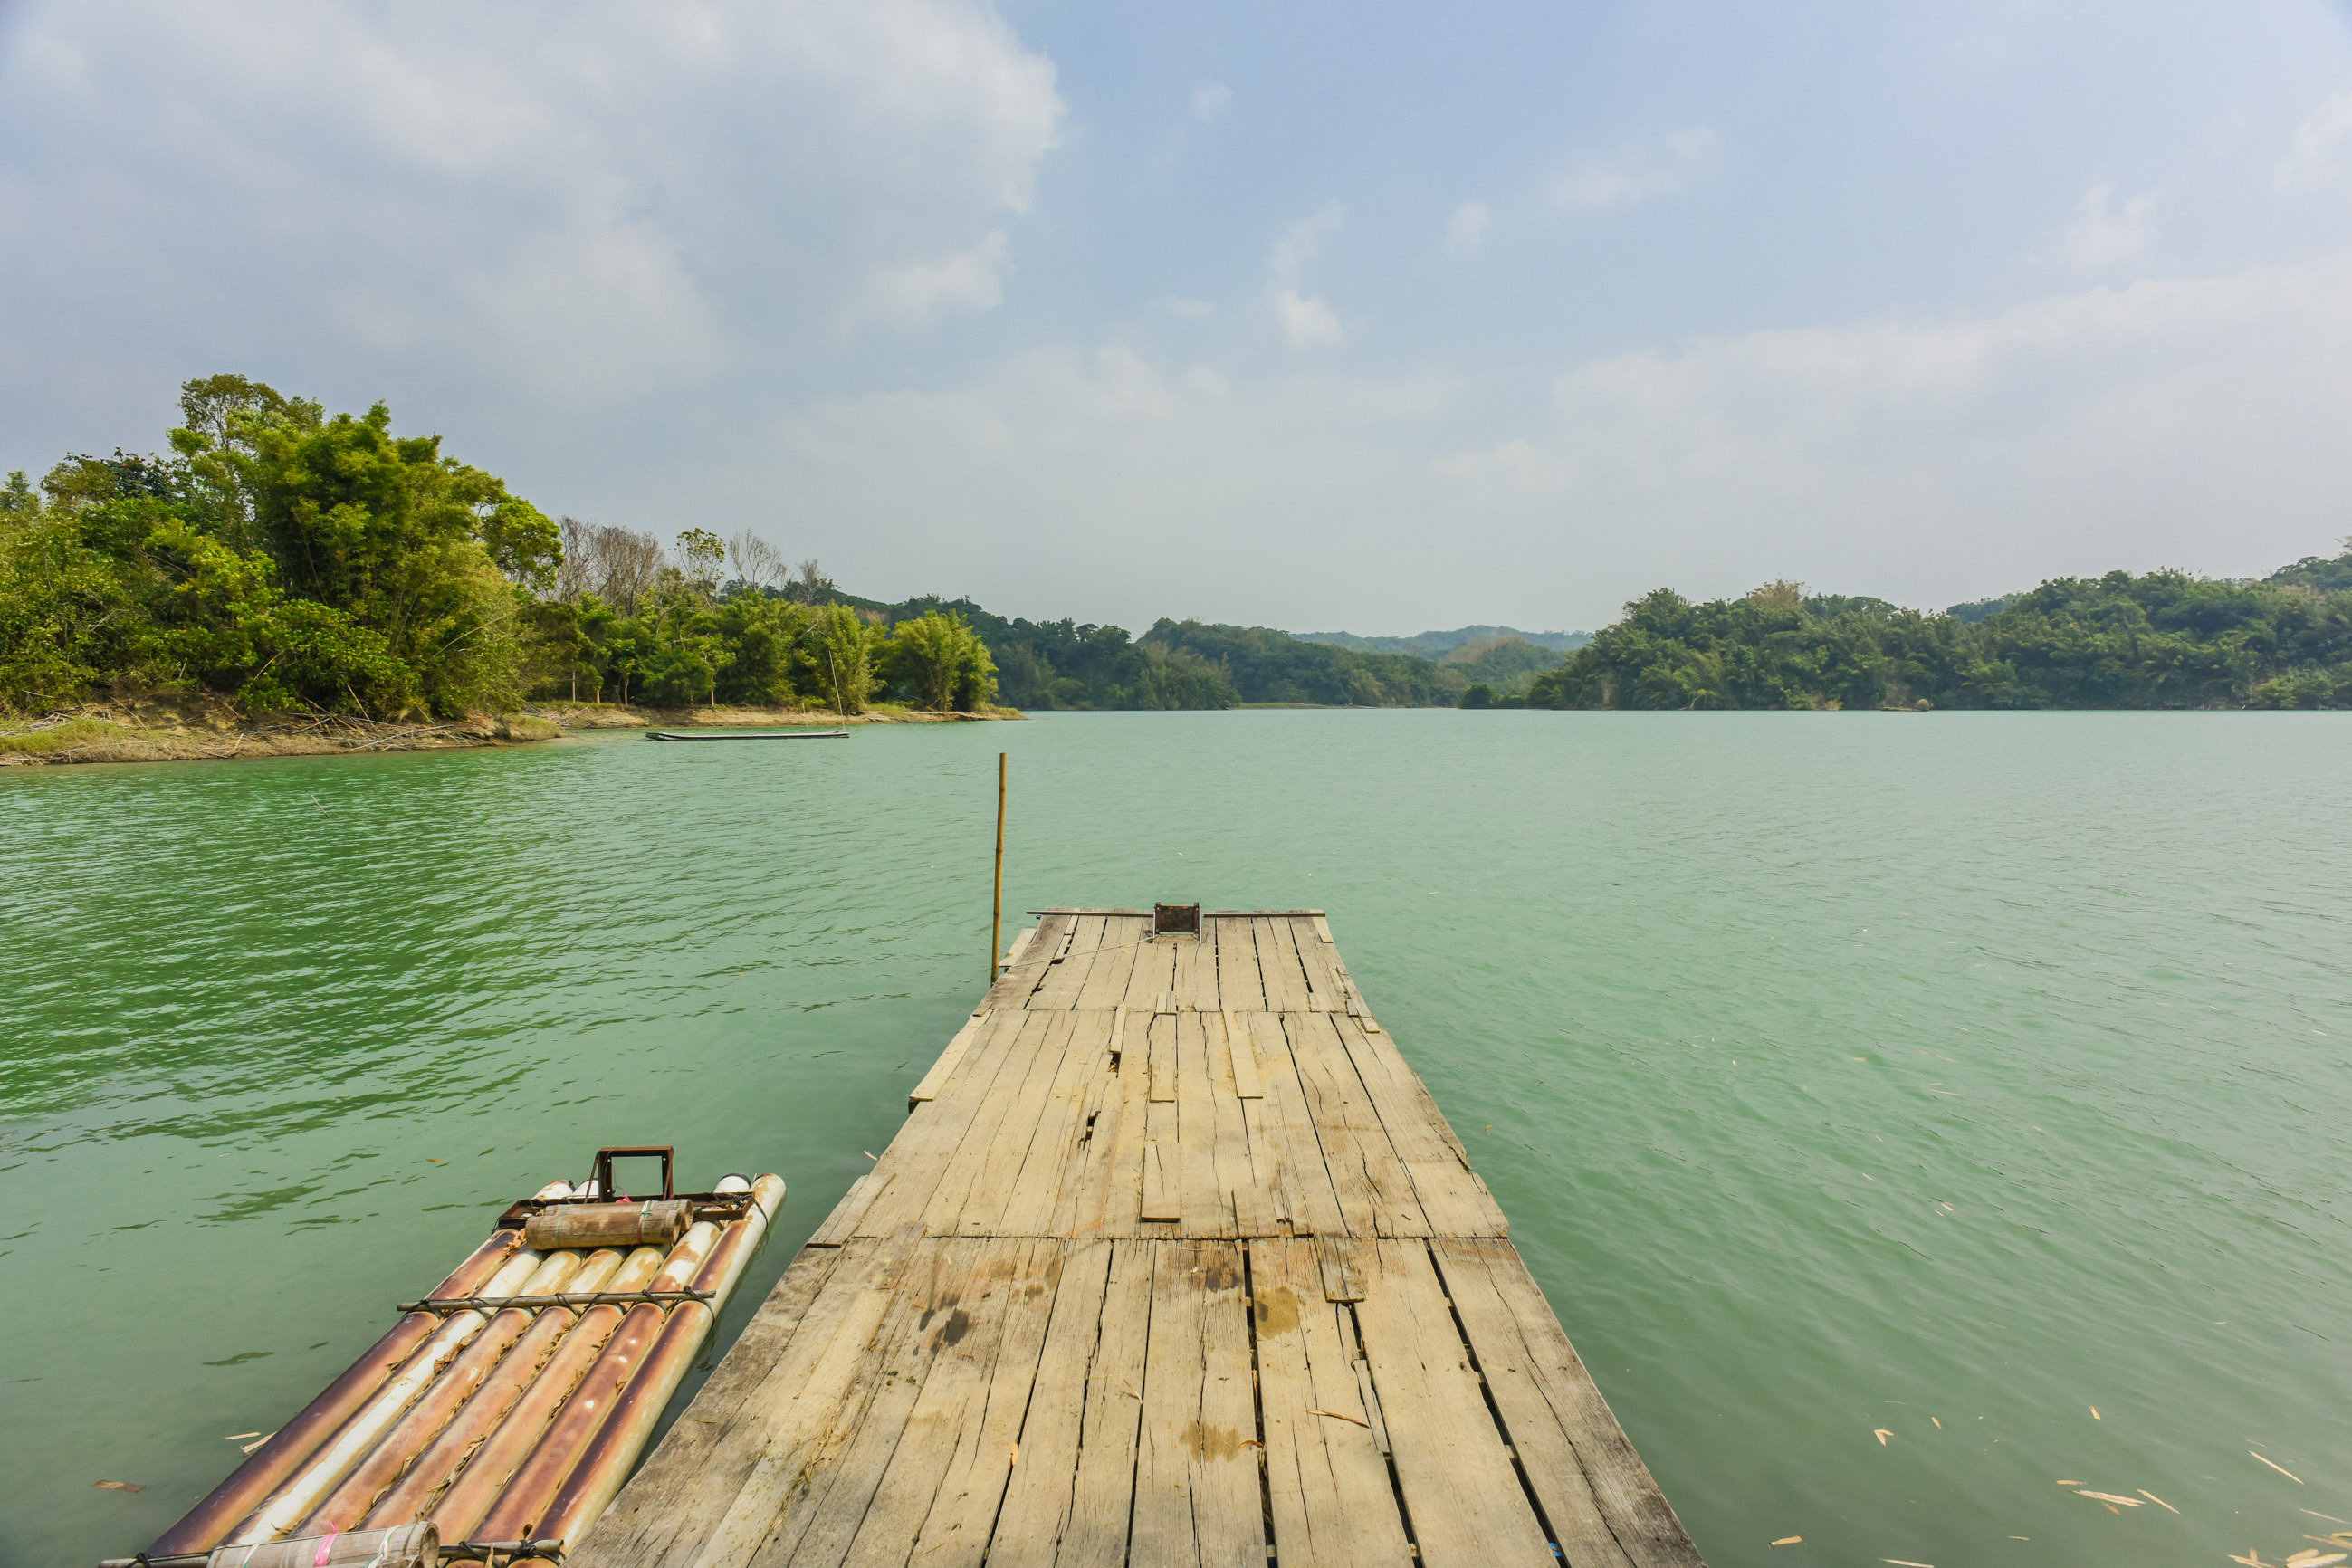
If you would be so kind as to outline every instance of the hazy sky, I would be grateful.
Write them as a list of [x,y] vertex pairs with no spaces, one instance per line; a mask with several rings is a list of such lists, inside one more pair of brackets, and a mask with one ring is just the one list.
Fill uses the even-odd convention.
[[1383,634],[1479,622],[1589,628],[1656,584],[1714,596],[1780,576],[1937,607],[2063,574],[2174,564],[2224,576],[2262,573],[2352,532],[2352,13],[2329,3],[1920,3],[1147,5],[905,0],[735,4],[0,4],[0,468],[44,468],[64,450],[160,447],[184,377],[236,369],[345,409],[377,400],[550,510],[656,530],[754,528],[871,596],[968,593],[1001,613],[1148,624],[1160,614]]

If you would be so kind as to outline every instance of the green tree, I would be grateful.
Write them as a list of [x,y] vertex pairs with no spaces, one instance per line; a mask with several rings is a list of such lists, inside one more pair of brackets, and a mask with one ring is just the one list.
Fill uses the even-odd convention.
[[800,655],[812,689],[828,697],[836,711],[845,716],[863,712],[873,688],[875,656],[883,633],[851,607],[835,602],[817,610],[800,640]]
[[936,710],[972,710],[989,706],[996,693],[995,667],[987,647],[961,616],[933,612],[897,624],[882,651],[881,674],[903,687],[919,706]]

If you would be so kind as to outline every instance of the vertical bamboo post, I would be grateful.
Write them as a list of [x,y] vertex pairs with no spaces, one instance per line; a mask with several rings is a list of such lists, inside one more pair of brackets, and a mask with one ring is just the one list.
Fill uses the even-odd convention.
[[1007,780],[1007,754],[1001,752],[999,761],[999,794],[997,809],[992,931],[988,970],[989,983],[992,988],[996,979],[999,959],[1002,952],[1002,901]]

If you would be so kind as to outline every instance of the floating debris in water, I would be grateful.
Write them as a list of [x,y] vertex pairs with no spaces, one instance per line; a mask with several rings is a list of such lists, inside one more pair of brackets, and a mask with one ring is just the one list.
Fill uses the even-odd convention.
[[1893,1434],[1889,1429],[1881,1428],[1873,1430],[1874,1435],[1882,1446],[1886,1446]]
[[2249,1454],[2265,1465],[2299,1484],[2304,1484],[2301,1479],[2281,1466],[2252,1450],[2248,1450]]
[[94,1483],[96,1488],[134,1493],[142,1491],[146,1489],[143,1483],[133,1483],[117,1480],[100,1480]]
[[1772,1541],[1769,1545],[1773,1547],[1801,1543],[1802,1536],[1790,1536]]

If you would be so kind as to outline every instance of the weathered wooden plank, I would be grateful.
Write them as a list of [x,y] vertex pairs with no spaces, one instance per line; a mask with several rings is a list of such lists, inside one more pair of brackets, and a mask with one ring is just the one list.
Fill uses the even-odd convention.
[[[1018,1163],[991,1184],[1003,1192],[1002,1206],[992,1220],[978,1207],[968,1205],[962,1223],[965,1234],[1048,1236],[1084,1131],[1087,1097],[1096,1080],[1107,1070],[1107,1058],[1097,1047],[1103,1031],[1095,1016],[1071,1013],[1055,1016],[1054,1033],[1034,1078],[1041,1078],[1047,1064],[1053,1068],[1032,1121],[1031,1138]],[[974,1223],[984,1220],[985,1225],[976,1232]]]
[[[813,1452],[831,1432],[841,1404],[857,1389],[859,1372],[895,1301],[906,1260],[919,1239],[910,1231],[877,1243],[856,1241],[835,1254],[840,1260],[810,1304],[789,1346],[772,1361],[703,1464],[683,1485],[669,1504],[692,1531],[683,1528],[661,1561],[709,1568],[731,1568],[749,1563],[794,1502],[806,1494]],[[653,1561],[640,1555],[592,1559],[630,1564]],[[600,1532],[593,1531],[584,1545],[595,1548]]]
[[1336,1303],[1360,1301],[1365,1297],[1365,1271],[1360,1258],[1372,1243],[1336,1234],[1318,1237],[1315,1247],[1326,1300]]
[[[1224,1184],[1219,1155],[1221,1105],[1238,1111],[1238,1101],[1218,1093],[1213,1081],[1206,1026],[1216,1015],[1190,1012],[1176,1015],[1177,1034],[1178,1123],[1181,1155],[1182,1235],[1197,1237],[1231,1237],[1236,1233],[1230,1189]],[[1234,1119],[1235,1132],[1240,1131],[1238,1114]]]
[[1444,1120],[1400,1055],[1377,1050],[1356,1019],[1333,1013],[1328,1018],[1358,1074],[1393,1149],[1403,1163],[1432,1235],[1499,1236],[1507,1233],[1507,1224],[1497,1204],[1472,1173],[1444,1129]]
[[856,1224],[856,1235],[887,1236],[904,1225],[920,1220],[955,1152],[989,1099],[988,1091],[1006,1064],[1010,1046],[1016,1042],[1027,1016],[1017,1009],[993,1009],[982,1023],[982,1031],[952,1069],[938,1100],[919,1104],[882,1154],[876,1169],[892,1174],[887,1189],[873,1198]]
[[[1014,1447],[1028,1406],[1066,1244],[1046,1239],[995,1238],[985,1243],[981,1269],[957,1307],[931,1329],[952,1352],[936,1358],[879,1489],[845,1562],[851,1568],[894,1568],[913,1562],[947,1568],[977,1568],[985,1553],[1014,1462]],[[959,1332],[957,1312],[967,1326]]]
[[1435,1243],[1439,1263],[1467,1337],[1532,1486],[1573,1564],[1630,1563],[1636,1568],[1702,1568],[1697,1551],[1587,1371],[1536,1283],[1509,1243],[1493,1239],[1451,1238]]
[[1076,916],[1055,912],[1042,917],[1034,938],[1022,953],[1018,962],[997,977],[981,1005],[985,1008],[1021,1008],[1045,976],[1045,970],[1068,944]]
[[1178,1105],[1171,1101],[1146,1101],[1139,1219],[1147,1222],[1161,1221],[1179,1222],[1183,1218],[1183,1185]]
[[1276,921],[1262,919],[1250,921],[1268,1012],[1284,1013],[1307,1011],[1312,998],[1294,947],[1284,942]]
[[1125,1562],[1136,1481],[1157,1244],[1124,1238],[1110,1243],[1111,1258],[1103,1298],[1098,1337],[1087,1373],[1081,1446],[1072,1488],[1070,1516],[1055,1558],[1057,1568],[1091,1568]]
[[1426,1086],[1402,1055],[1391,1036],[1381,1030],[1369,1016],[1352,1016],[1343,1028],[1349,1031],[1351,1055],[1360,1047],[1364,1056],[1381,1062],[1389,1077],[1403,1087],[1406,1096],[1418,1107],[1423,1122],[1433,1131],[1447,1150],[1466,1168],[1470,1163],[1466,1150],[1446,1120]]
[[1229,1008],[1223,1012],[1222,1022],[1233,1092],[1239,1099],[1260,1099],[1265,1095],[1256,1050],[1248,1026],[1242,1023],[1236,1010]]
[[1101,947],[1106,922],[1100,916],[1078,917],[1063,952],[1049,963],[1026,1005],[1032,1010],[1065,1010],[1075,1006],[1095,956]]
[[1172,942],[1145,936],[1139,942],[1124,1000],[1131,1013],[1147,1013],[1161,1010],[1159,1005],[1162,997],[1171,995],[1176,949]]
[[1347,1217],[1311,1118],[1307,1100],[1281,1018],[1273,1015],[1245,1015],[1258,1050],[1265,1100],[1252,1105],[1253,1163],[1263,1180],[1270,1174],[1280,1182],[1277,1208],[1289,1221],[1294,1235],[1339,1235],[1348,1231]]
[[601,1568],[643,1563],[655,1568],[681,1568],[694,1562],[710,1531],[750,1472],[754,1456],[745,1455],[741,1434],[761,1425],[761,1410],[752,1402],[776,1364],[791,1356],[796,1341],[813,1341],[830,1332],[849,1296],[839,1292],[825,1314],[811,1308],[843,1262],[860,1281],[877,1266],[875,1242],[840,1249],[805,1250],[797,1257],[664,1441],[573,1552],[572,1561]]
[[1149,1157],[1148,1077],[1140,1031],[1149,1016],[1128,1015],[1128,1046],[1121,1055],[1108,1114],[1111,1122],[1111,1138],[1101,1152],[1101,1197],[1098,1205],[1081,1212],[1081,1227],[1092,1216],[1095,1229],[1080,1233],[1126,1237],[1139,1235],[1143,1177]]
[[1230,1011],[1262,1011],[1265,1009],[1265,990],[1251,922],[1245,920],[1219,920],[1207,922],[1214,931],[1219,1005]]
[[1067,1052],[1074,1021],[1071,1014],[1044,1010],[1036,1015],[1036,1045],[1016,1085],[999,1087],[996,1098],[1006,1100],[1004,1114],[971,1176],[971,1186],[955,1220],[955,1233],[968,1236],[1009,1235],[1002,1221],[1016,1179],[1037,1136]]
[[1516,1474],[1457,1332],[1423,1241],[1383,1240],[1370,1245],[1365,1296],[1354,1310],[1421,1560],[1429,1568],[1478,1568],[1503,1563],[1539,1563],[1552,1561],[1549,1543]]
[[1008,1131],[1007,1122],[1046,1043],[1049,1019],[1046,1014],[1022,1012],[1016,1036],[1003,1050],[999,1069],[992,1080],[989,1092],[980,1097],[971,1121],[943,1165],[920,1217],[928,1235],[958,1235],[961,1213],[976,1189],[992,1174],[992,1160],[1004,1157],[1001,1144],[1027,1131]]
[[1081,1462],[1090,1373],[1102,1336],[1113,1244],[1097,1240],[1073,1244],[1065,1256],[1034,1384],[1017,1439],[1020,1459],[1013,1466],[987,1553],[991,1568],[1052,1568],[1073,1516]]
[[1308,1010],[1321,1012],[1347,1012],[1349,996],[1334,963],[1332,947],[1320,939],[1311,920],[1294,918],[1272,921],[1279,939],[1295,957],[1305,975],[1309,991]]
[[984,1012],[973,1016],[960,1028],[929,1070],[909,1093],[909,1110],[918,1103],[936,1100],[956,1067],[979,1033],[982,1021],[991,1015]]
[[1216,957],[1212,937],[1205,934],[1194,936],[1173,936],[1164,939],[1172,946],[1174,960],[1171,987],[1179,1008],[1186,1010],[1214,1010],[1219,1006]]
[[1178,1018],[1173,1012],[1146,1014],[1139,1021],[1145,1025],[1149,1099],[1155,1102],[1172,1103],[1178,1099]]
[[1346,1310],[1327,1301],[1316,1247],[1311,1242],[1263,1240],[1250,1244],[1251,1289],[1269,1502],[1276,1552],[1285,1568],[1352,1568],[1359,1564],[1407,1564],[1412,1558],[1382,1454],[1375,1441],[1338,1314]]
[[954,1302],[982,1244],[951,1238],[929,1238],[913,1244],[887,1313],[824,1436],[812,1444],[800,1461],[804,1477],[752,1559],[750,1568],[782,1568],[786,1563],[839,1565],[866,1517],[940,1351],[935,1336],[925,1333],[943,1301]]
[[1350,1235],[1426,1236],[1427,1226],[1408,1176],[1398,1161],[1360,1079],[1332,1026],[1330,1014],[1286,1014],[1283,1020],[1316,1133]]
[[894,1179],[894,1172],[878,1165],[855,1180],[844,1196],[805,1244],[816,1247],[832,1247],[845,1245],[856,1232],[856,1227],[875,1201],[878,1199]]
[[1078,1008],[1094,1010],[1124,1005],[1139,947],[1148,931],[1148,922],[1115,917],[1106,920],[1101,946],[1091,961],[1076,1005]]
[[[1221,1012],[1192,1015],[1203,1042],[1213,1164],[1225,1229],[1221,1233],[1247,1237],[1276,1235],[1274,1206],[1269,1193],[1255,1178],[1246,1107],[1236,1092],[1236,1031],[1229,1028],[1234,1015]],[[1239,1052],[1249,1052],[1252,1048],[1244,1033],[1238,1041]]]
[[1236,1243],[1175,1240],[1157,1246],[1128,1563],[1135,1568],[1204,1564],[1231,1568],[1263,1568],[1265,1557],[1249,1364],[1249,1331],[1242,1300],[1244,1268]]

